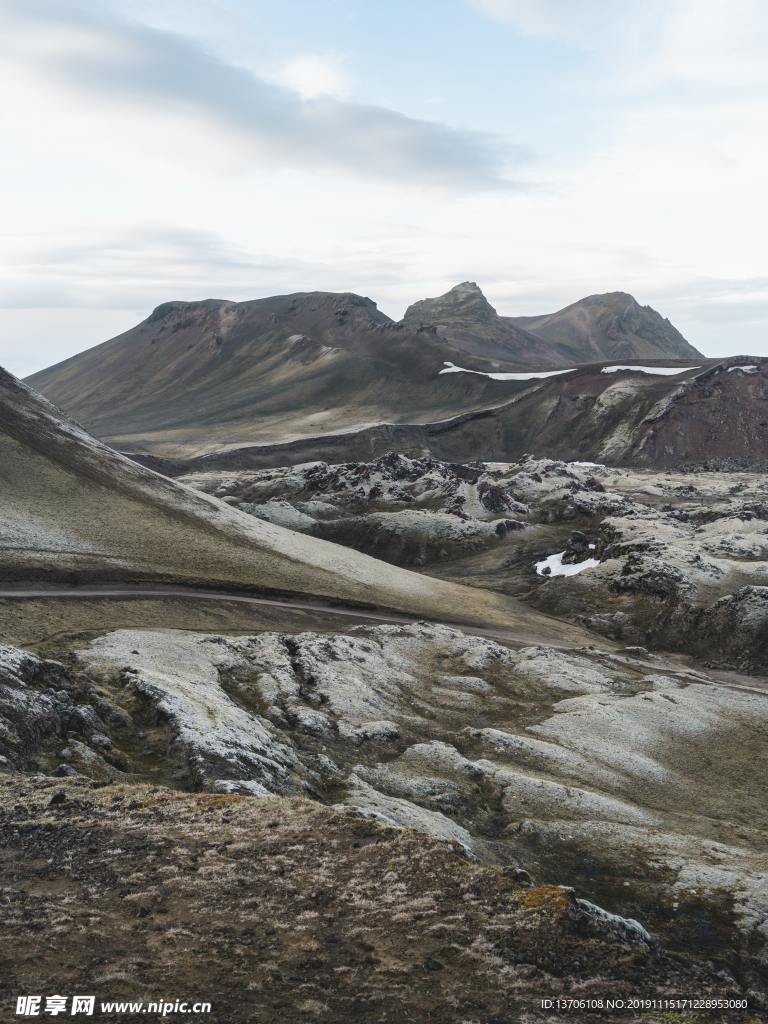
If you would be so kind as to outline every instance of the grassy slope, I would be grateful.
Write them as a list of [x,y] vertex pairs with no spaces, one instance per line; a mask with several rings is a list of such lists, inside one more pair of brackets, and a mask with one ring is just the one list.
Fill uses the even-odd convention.
[[[521,889],[508,871],[471,864],[448,845],[298,799],[254,799],[206,794],[183,795],[148,786],[95,787],[87,781],[11,779],[0,793],[0,883],[8,894],[7,941],[0,950],[0,1004],[12,1010],[18,992],[92,992],[100,999],[211,1001],[213,1021],[268,1023],[287,1021],[345,1024],[405,1020],[418,1024],[553,1020],[540,1006],[541,997],[660,997],[674,995],[741,995],[738,986],[689,958],[611,942],[586,930],[570,893],[554,886]],[[653,1024],[683,1019],[652,1010],[642,1019]],[[603,1021],[602,1013],[576,1012],[579,1021]],[[697,1014],[685,1020],[715,1020],[723,1017]],[[748,1014],[736,1012],[728,1020],[744,1021]],[[146,1016],[125,1014],[123,1020],[147,1020]]]

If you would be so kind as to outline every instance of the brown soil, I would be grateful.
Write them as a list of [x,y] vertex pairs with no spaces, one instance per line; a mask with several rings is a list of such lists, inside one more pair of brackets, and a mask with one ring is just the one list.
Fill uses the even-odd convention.
[[[555,1019],[539,1010],[540,997],[614,998],[742,994],[709,967],[643,945],[629,946],[591,934],[569,890],[521,888],[506,871],[472,864],[451,846],[301,800],[181,794],[149,786],[100,786],[87,780],[7,778],[0,790],[0,896],[5,920],[0,955],[0,1004],[10,1021],[18,993],[94,993],[98,999],[198,999],[212,1002],[212,1015],[166,1018],[222,1024],[296,1022],[408,1022],[501,1024]],[[763,1019],[753,1014],[728,1013],[729,1021]],[[570,1020],[603,1020],[601,1014],[577,1013]],[[641,1017],[647,1023],[670,1019],[652,1012]],[[122,1015],[119,1020],[147,1020],[147,1015]]]

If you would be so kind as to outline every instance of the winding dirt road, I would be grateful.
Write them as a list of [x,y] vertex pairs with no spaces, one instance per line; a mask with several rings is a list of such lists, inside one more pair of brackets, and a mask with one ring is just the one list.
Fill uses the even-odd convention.
[[[171,599],[213,601],[280,608],[383,624],[406,624],[426,620],[387,610],[370,610],[309,600],[265,597],[233,592],[197,589],[191,587],[121,586],[37,588],[21,587],[0,590],[0,600],[60,600]],[[571,650],[586,646],[621,656],[621,646],[566,622],[521,606],[520,627],[504,630],[479,627],[473,624],[454,621],[445,623],[470,634],[483,636],[505,643],[517,645],[543,644],[561,650]],[[661,661],[673,669],[695,671],[700,681],[768,696],[768,678],[744,675],[736,672],[700,668],[684,655],[656,652],[649,656],[649,671],[660,668]]]

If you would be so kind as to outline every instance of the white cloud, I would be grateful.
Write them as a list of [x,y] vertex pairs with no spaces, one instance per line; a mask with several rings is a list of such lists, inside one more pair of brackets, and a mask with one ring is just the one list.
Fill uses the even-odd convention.
[[472,6],[483,15],[531,36],[554,37],[580,46],[597,47],[604,36],[620,33],[625,36],[647,21],[656,10],[660,0],[647,0],[643,6],[618,3],[614,0],[469,0]]
[[348,95],[350,84],[338,61],[332,57],[309,54],[303,54],[292,58],[282,66],[275,77],[280,83],[296,92],[304,99],[312,99],[322,96],[330,96],[338,99]]
[[768,85],[768,63],[765,58],[768,47],[768,8],[763,0],[673,0],[666,9],[666,15],[661,21],[661,32],[657,56],[649,62],[646,72],[648,79],[676,80],[694,83],[709,92],[719,88],[745,88]]
[[[768,178],[768,84],[761,83],[757,57],[768,21],[768,7],[748,1],[666,0],[652,31],[629,38],[621,14],[640,5],[571,0],[567,3],[475,0],[513,30],[557,34],[556,51],[574,39],[581,50],[599,40],[589,87],[580,80],[585,103],[608,96],[621,117],[606,123],[596,142],[537,163],[535,189],[494,189],[505,173],[504,154],[486,137],[354,102],[354,82],[333,57],[288,87],[224,62],[194,42],[144,27],[86,15],[19,17],[0,42],[0,87],[10,102],[0,106],[0,134],[5,142],[2,181],[6,202],[0,238],[0,364],[29,369],[35,347],[41,352],[37,366],[91,344],[146,314],[161,301],[215,296],[239,299],[314,288],[367,293],[394,317],[416,298],[441,293],[459,280],[477,280],[501,313],[522,314],[554,310],[588,293],[621,289],[656,307],[704,351],[768,353],[768,318],[763,241],[768,231],[764,181]],[[319,54],[272,55],[272,73]]]
[[673,81],[694,83],[709,91],[721,87],[743,88],[768,84],[768,63],[764,57],[768,48],[768,8],[763,0],[647,0],[642,4],[619,3],[614,0],[468,0],[479,13],[525,34],[554,38],[563,43],[594,50],[600,63],[614,75],[619,85],[631,83],[635,88]]
[[283,167],[323,166],[348,173],[460,190],[511,187],[514,183],[505,175],[510,164],[520,162],[516,150],[481,132],[414,118],[392,109],[329,96],[329,68],[321,75],[320,63],[298,65],[303,78],[303,98],[295,91],[218,58],[195,41],[180,34],[116,20],[88,10],[66,13],[54,2],[33,5],[10,4],[9,29],[0,41],[0,55],[8,68],[32,75],[38,85],[48,85],[83,106],[141,113],[147,120],[183,121],[186,134],[193,132],[200,149],[210,148],[211,137],[220,150],[233,142],[239,159],[259,160]]

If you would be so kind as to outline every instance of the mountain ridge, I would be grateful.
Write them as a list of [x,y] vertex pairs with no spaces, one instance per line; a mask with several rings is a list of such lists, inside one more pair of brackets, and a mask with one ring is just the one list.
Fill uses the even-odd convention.
[[544,339],[557,340],[560,344],[573,345],[580,356],[591,358],[701,358],[701,353],[690,344],[668,319],[663,317],[651,305],[642,305],[629,293],[619,291],[587,296],[553,313],[538,316],[509,318],[525,329]]
[[474,354],[487,356],[494,344],[505,350],[516,346],[533,362],[561,365],[616,358],[701,358],[700,354],[670,322],[649,305],[642,306],[631,294],[620,291],[589,295],[550,314],[527,316],[506,316],[498,314],[475,282],[466,281],[454,286],[441,296],[420,300],[407,308],[402,322],[413,325],[435,324],[438,332],[449,340],[463,342],[469,351],[470,339],[474,339],[476,347]]
[[188,461],[137,458],[172,476],[191,471],[257,469],[318,461],[344,463],[379,457],[390,451],[460,463],[473,460],[513,462],[532,452],[568,461],[588,460],[613,465],[655,468],[703,468],[766,471],[768,459],[768,359],[743,356],[690,368],[681,367],[679,376],[659,376],[631,368],[607,374],[599,364],[578,368],[575,373],[515,384],[515,396],[492,408],[467,412],[445,420],[416,424],[381,424],[342,434],[325,434],[282,443],[239,447],[210,453]]
[[[443,296],[414,303],[398,323],[383,313],[372,299],[349,292],[300,292],[239,302],[221,299],[164,302],[143,321],[120,335],[31,376],[27,381],[91,432],[123,451],[186,458],[222,448],[274,443],[389,424],[431,423],[465,413],[492,408],[510,397],[510,384],[486,374],[575,366],[581,340],[541,338],[505,317],[500,317],[474,282],[463,282]],[[474,374],[440,373],[448,363],[478,371]],[[551,333],[551,317],[539,329]],[[635,305],[628,325],[635,327]]]

